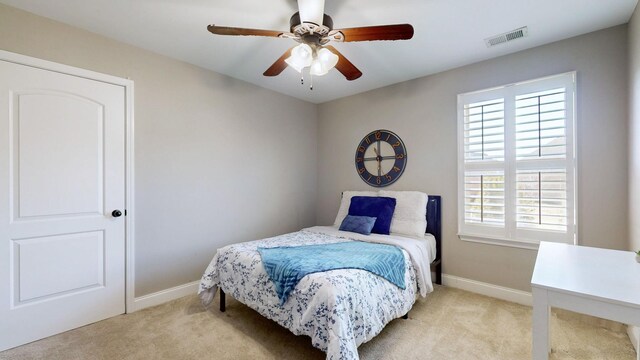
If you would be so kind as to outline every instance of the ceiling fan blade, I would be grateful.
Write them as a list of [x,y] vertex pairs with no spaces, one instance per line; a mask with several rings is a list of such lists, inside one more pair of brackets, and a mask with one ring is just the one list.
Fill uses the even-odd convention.
[[275,37],[279,37],[285,33],[281,31],[269,30],[255,29],[241,28],[231,27],[217,26],[212,24],[207,27],[208,31],[214,34],[221,35],[246,36],[256,36]]
[[280,74],[287,66],[287,64],[284,60],[291,56],[291,52],[294,47],[293,47],[289,49],[266,70],[263,74],[265,76],[276,76]]
[[351,81],[357,79],[362,76],[362,72],[357,68],[343,55],[334,47],[330,45],[323,46],[334,53],[339,58],[335,68],[344,75],[347,80]]
[[414,30],[411,24],[398,24],[394,25],[384,25],[352,28],[333,30],[328,37],[335,41],[351,42],[360,41],[394,40],[407,40],[413,38]]

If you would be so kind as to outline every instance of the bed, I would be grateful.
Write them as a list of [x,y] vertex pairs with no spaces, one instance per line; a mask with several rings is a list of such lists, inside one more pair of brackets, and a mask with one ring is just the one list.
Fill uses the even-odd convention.
[[[219,289],[220,311],[225,311],[225,295],[228,294],[297,335],[306,335],[311,338],[313,346],[325,352],[328,359],[358,359],[357,346],[374,338],[392,319],[406,317],[419,295],[425,296],[433,290],[431,271],[435,272],[435,283],[440,284],[442,263],[440,196],[428,196],[426,214],[426,233],[424,237],[372,234],[367,236],[338,230],[332,226],[318,226],[271,238],[230,245],[219,249],[204,273],[199,289],[200,298],[205,306],[210,305],[217,290]],[[263,248],[342,243],[352,241],[364,241],[395,245],[403,250],[405,270],[404,274],[406,286],[402,289],[379,276],[367,271],[356,269],[340,269],[305,275],[291,292],[287,301],[281,304],[272,281],[264,268],[258,249]]]

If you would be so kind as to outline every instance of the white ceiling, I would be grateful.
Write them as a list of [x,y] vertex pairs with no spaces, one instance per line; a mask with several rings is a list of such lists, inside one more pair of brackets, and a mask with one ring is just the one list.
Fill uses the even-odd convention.
[[[261,74],[285,51],[295,43],[291,40],[279,38],[216,36],[206,31],[207,24],[289,31],[289,17],[298,9],[294,0],[1,0],[5,4],[82,28],[130,44],[178,59],[310,102],[320,103],[415,78],[628,22],[638,0],[325,0],[325,12],[332,17],[336,28],[402,23],[411,23],[415,30],[414,38],[408,41],[382,42],[338,43],[334,45],[364,73],[362,77],[349,83],[335,69],[325,76],[314,78],[314,90],[300,83],[300,75],[289,67],[279,77],[265,77]],[[484,39],[523,26],[529,26],[529,37],[491,48],[485,46]]]

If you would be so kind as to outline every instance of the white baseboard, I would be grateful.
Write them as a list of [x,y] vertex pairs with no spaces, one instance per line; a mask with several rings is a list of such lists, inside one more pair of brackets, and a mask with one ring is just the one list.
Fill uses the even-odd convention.
[[133,304],[134,305],[132,310],[127,312],[129,313],[165,303],[185,296],[196,294],[200,281],[195,281],[193,282],[181,285],[154,293],[135,298]]
[[468,279],[446,274],[442,274],[443,285],[468,291],[492,297],[499,299],[513,302],[528,306],[532,306],[532,294],[528,292],[477,281]]
[[627,332],[630,339],[636,351],[636,353],[640,352],[640,327],[631,325],[627,325]]

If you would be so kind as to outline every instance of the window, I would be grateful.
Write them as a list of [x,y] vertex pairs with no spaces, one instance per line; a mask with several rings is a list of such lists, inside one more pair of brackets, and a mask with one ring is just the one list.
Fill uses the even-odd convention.
[[573,243],[575,238],[575,151],[574,147],[575,125],[575,72],[564,74],[471,93],[458,95],[459,195],[459,236],[464,240],[494,243],[534,249],[539,241],[548,241]]

